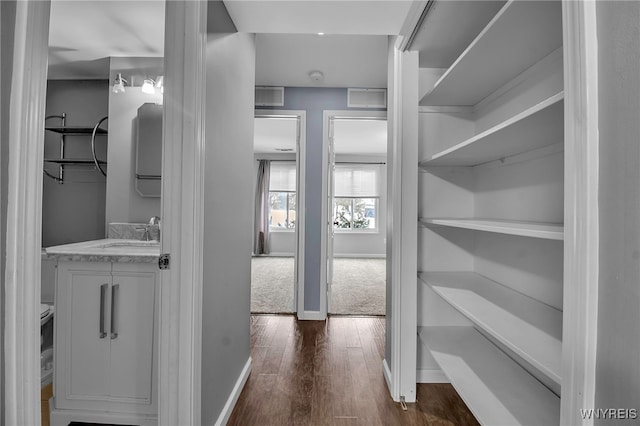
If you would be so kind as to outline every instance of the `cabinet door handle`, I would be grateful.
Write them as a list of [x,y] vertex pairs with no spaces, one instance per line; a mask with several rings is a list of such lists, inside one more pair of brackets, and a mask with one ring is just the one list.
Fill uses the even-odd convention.
[[115,284],[112,286],[111,305],[111,339],[115,339],[118,337],[116,311],[117,311],[117,305],[119,294],[119,284]]
[[108,284],[106,283],[100,286],[100,300],[99,333],[100,339],[105,338],[107,334],[105,330],[105,311],[106,293],[108,288]]

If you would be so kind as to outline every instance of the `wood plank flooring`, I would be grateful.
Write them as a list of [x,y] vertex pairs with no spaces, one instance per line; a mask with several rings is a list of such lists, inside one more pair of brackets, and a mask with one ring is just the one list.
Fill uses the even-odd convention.
[[450,384],[419,384],[417,390],[417,404],[409,404],[406,412],[390,398],[382,371],[382,362],[384,351],[385,321],[384,317],[348,317],[332,316],[326,321],[298,321],[292,316],[255,315],[251,322],[251,343],[252,371],[229,420],[228,425],[254,426],[315,425],[438,425],[479,425]]

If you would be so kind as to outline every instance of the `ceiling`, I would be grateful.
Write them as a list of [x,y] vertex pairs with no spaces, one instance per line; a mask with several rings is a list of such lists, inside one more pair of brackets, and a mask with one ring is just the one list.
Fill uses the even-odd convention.
[[[339,119],[334,121],[334,145],[336,154],[355,155],[386,155],[387,149],[387,120]],[[254,153],[265,154],[270,154],[296,151],[297,120],[293,118],[266,118],[260,117],[255,119],[254,134]]]
[[[387,88],[387,57],[388,41],[387,36],[377,35],[347,35],[271,34],[258,34],[256,40],[256,84],[263,86],[312,87],[354,87]],[[313,71],[321,71],[324,77],[322,81],[314,81],[308,74]]]
[[[283,0],[225,0],[224,4],[239,31],[257,33],[257,84],[265,85],[347,87],[386,87],[386,61],[387,35],[399,34],[412,2],[407,0]],[[51,13],[49,59],[49,79],[108,78],[109,56],[142,57],[163,57],[164,27],[164,0],[52,0]],[[314,84],[307,75],[312,70],[322,70],[325,80]],[[325,32],[327,36],[317,36],[317,32]]]
[[341,35],[398,35],[413,2],[408,0],[279,0],[224,0],[226,7],[238,30],[242,32],[260,33],[316,34],[320,32]]
[[109,68],[108,58],[112,56],[137,57],[162,57],[164,53],[164,0],[112,0],[108,1],[90,0],[52,0],[49,37],[49,79],[85,79],[108,78]]

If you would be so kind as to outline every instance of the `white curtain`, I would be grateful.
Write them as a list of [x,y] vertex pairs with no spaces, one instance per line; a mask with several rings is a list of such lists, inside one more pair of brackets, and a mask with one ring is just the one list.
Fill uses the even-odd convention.
[[260,160],[258,169],[256,190],[255,199],[254,241],[253,253],[257,255],[269,253],[268,241],[269,233],[269,198],[270,176],[270,160]]

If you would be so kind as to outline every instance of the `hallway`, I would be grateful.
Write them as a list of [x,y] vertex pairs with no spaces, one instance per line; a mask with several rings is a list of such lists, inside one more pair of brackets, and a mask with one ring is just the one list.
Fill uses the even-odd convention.
[[252,372],[235,407],[228,424],[245,426],[258,425],[476,425],[477,423],[460,398],[449,384],[417,384],[418,403],[410,404],[406,412],[390,398],[382,372],[382,360],[384,349],[385,318],[332,316],[326,321],[296,321],[294,316],[255,315],[251,319],[251,355],[253,362]]

